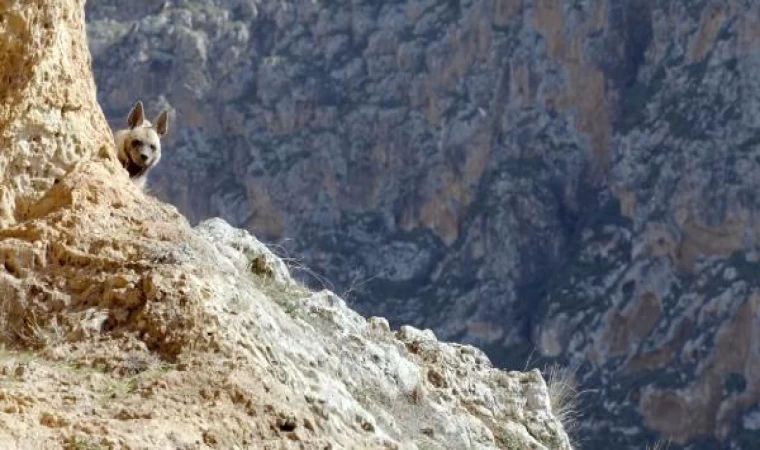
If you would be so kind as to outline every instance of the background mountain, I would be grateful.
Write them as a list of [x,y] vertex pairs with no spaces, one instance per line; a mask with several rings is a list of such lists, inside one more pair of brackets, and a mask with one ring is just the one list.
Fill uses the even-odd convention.
[[751,1],[571,0],[408,0],[402,1],[260,0],[88,1],[86,13],[100,102],[113,126],[120,125],[138,95],[152,115],[169,106],[175,113],[164,157],[151,182],[155,195],[174,204],[194,222],[216,214],[266,240],[349,295],[361,312],[432,328],[439,337],[480,345],[499,366],[516,368],[556,359],[576,369],[584,406],[579,438],[583,449],[639,448],[659,435],[689,449],[752,448],[760,441],[760,295],[759,210],[760,165],[760,5]]

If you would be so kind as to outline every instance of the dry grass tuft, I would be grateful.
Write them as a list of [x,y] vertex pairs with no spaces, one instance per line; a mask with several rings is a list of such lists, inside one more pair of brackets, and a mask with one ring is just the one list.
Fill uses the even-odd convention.
[[668,450],[670,446],[670,441],[666,441],[658,440],[653,445],[649,446],[647,446],[647,450]]
[[55,317],[48,323],[44,326],[39,323],[35,314],[33,312],[25,318],[23,328],[19,329],[12,327],[17,340],[21,342],[24,346],[36,349],[45,349],[60,344],[65,341],[66,334],[64,330],[58,323]]
[[552,410],[554,414],[561,422],[567,434],[570,436],[578,429],[578,422],[580,415],[580,395],[584,392],[579,392],[576,388],[576,384],[574,380],[575,371],[559,365],[555,364],[548,368],[547,384]]

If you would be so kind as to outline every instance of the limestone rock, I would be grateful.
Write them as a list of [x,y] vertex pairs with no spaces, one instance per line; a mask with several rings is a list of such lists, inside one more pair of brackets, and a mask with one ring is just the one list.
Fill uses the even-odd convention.
[[[49,188],[79,161],[99,154],[112,138],[102,112],[96,102],[94,79],[81,74],[90,72],[91,57],[87,45],[83,16],[83,1],[79,2],[80,8],[67,11],[63,8],[42,7],[46,2],[42,0],[21,1],[9,0],[0,5],[0,68],[0,145],[3,151],[0,155],[0,226],[12,224],[26,217],[32,204],[39,199],[40,194]],[[54,52],[45,51],[54,45],[60,50]]]
[[[0,83],[5,83],[0,111],[3,175],[1,180],[5,218],[0,231],[0,378],[0,443],[3,448],[238,448],[495,449],[514,444],[519,448],[570,449],[568,437],[551,409],[546,384],[538,372],[509,373],[493,368],[483,353],[471,347],[441,343],[430,333],[406,328],[395,335],[385,320],[366,321],[330,291],[313,292],[294,281],[285,262],[246,232],[215,218],[193,228],[177,210],[138,189],[113,159],[112,139],[96,101],[85,40],[81,0],[5,2],[0,10],[0,50]],[[188,33],[184,38],[189,48],[202,52],[204,47]]]
[[[425,0],[328,2],[307,0],[178,0],[165,3],[89,0],[88,9],[100,97],[111,120],[122,120],[135,92],[175,106],[180,120],[152,186],[192,221],[218,215],[268,241],[276,241],[333,284],[336,292],[348,291],[360,312],[434,330],[438,337],[478,345],[501,367],[520,367],[537,355],[575,367],[585,396],[579,436],[587,449],[642,449],[659,435],[692,447],[739,448],[760,440],[755,418],[760,412],[760,380],[749,320],[758,291],[760,116],[760,2],[731,0],[674,2],[637,0]],[[735,353],[723,351],[734,336]]]

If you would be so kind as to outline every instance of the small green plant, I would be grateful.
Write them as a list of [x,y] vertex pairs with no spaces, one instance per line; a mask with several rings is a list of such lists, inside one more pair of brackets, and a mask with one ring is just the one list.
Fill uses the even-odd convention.
[[66,444],[65,448],[68,450],[100,450],[104,448],[103,446],[95,441],[91,437],[78,436],[74,436],[69,438]]

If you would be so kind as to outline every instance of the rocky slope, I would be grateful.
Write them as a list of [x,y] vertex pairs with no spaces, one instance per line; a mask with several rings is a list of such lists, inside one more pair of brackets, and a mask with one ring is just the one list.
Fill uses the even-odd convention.
[[522,365],[532,351],[577,367],[578,382],[596,392],[584,396],[583,448],[637,448],[657,434],[694,448],[748,448],[760,438],[760,355],[755,344],[758,276],[758,154],[760,6],[748,1],[570,0],[401,0],[392,2],[284,0],[129,2],[90,0],[87,9],[100,98],[111,121],[120,122],[137,92],[157,106],[170,105],[177,111],[177,125],[152,187],[192,220],[217,214],[306,258],[304,265],[320,272],[341,291],[348,290],[361,311],[433,328],[439,336],[481,345],[500,366]]
[[294,281],[285,263],[249,234],[215,218],[193,228],[176,209],[138,190],[115,160],[112,137],[96,99],[84,29],[83,0],[27,0],[0,4],[0,159],[3,224],[0,230],[0,442],[2,449],[202,449],[206,448],[307,449],[518,449],[571,449],[568,437],[553,412],[547,386],[539,372],[506,372],[493,368],[485,354],[471,346],[440,343],[431,332],[405,326],[393,332],[384,318],[363,319],[330,291],[312,292]]

